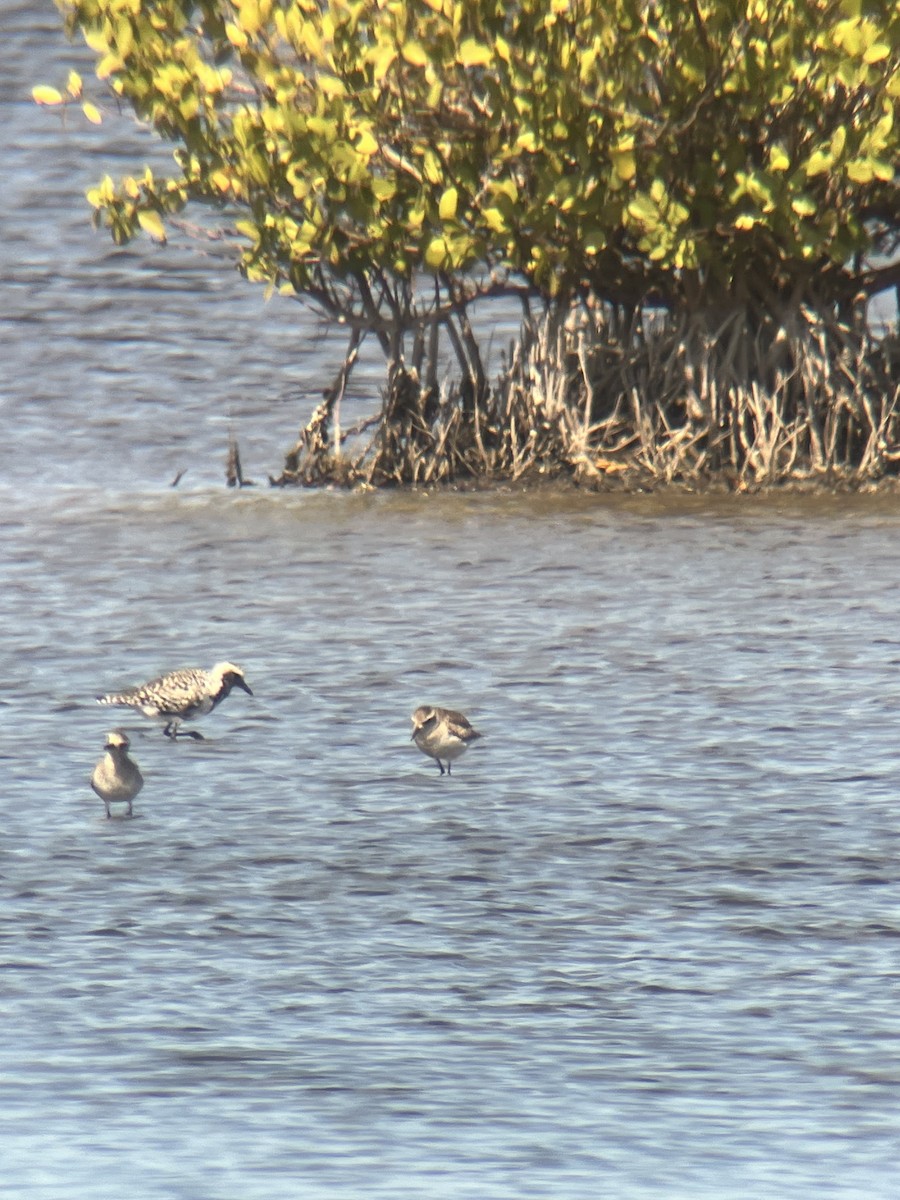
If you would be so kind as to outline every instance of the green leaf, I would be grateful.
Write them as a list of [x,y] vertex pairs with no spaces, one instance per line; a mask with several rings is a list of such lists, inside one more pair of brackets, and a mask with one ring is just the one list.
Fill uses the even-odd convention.
[[374,69],[374,77],[377,83],[383,82],[388,72],[396,57],[396,50],[390,45],[378,46],[371,54],[370,59]]
[[833,155],[829,152],[817,150],[809,157],[804,168],[807,178],[811,178],[824,173],[830,170],[834,163]]
[[423,173],[426,180],[431,184],[436,186],[442,182],[444,175],[444,168],[439,156],[430,147],[425,151],[423,166]]
[[813,216],[817,211],[817,206],[813,200],[805,196],[800,196],[791,201],[791,209],[798,215],[802,217]]
[[442,268],[445,264],[448,254],[448,250],[446,240],[442,237],[436,237],[430,242],[425,251],[424,258],[425,265],[431,269],[436,270]]
[[394,180],[377,178],[372,181],[372,191],[375,198],[381,203],[385,203],[393,199],[396,194],[397,186]]
[[99,79],[106,79],[117,72],[121,71],[125,67],[122,60],[116,53],[108,53],[101,59],[96,68],[95,73]]
[[82,34],[86,43],[89,48],[99,55],[104,55],[108,50],[109,46],[108,39],[104,33],[97,29],[86,28],[82,28]]
[[58,89],[48,86],[37,86],[32,89],[32,98],[37,104],[45,106],[55,106],[63,103],[63,95]]
[[458,63],[464,67],[486,66],[493,61],[493,53],[489,47],[478,42],[473,38],[467,38],[460,45],[456,58]]
[[860,184],[869,184],[876,176],[876,174],[873,161],[868,159],[857,159],[850,162],[846,165],[846,175],[854,182]]
[[585,252],[590,255],[597,255],[606,249],[608,243],[607,238],[603,229],[594,227],[586,235],[584,245]]
[[225,27],[225,34],[228,40],[236,49],[241,50],[246,49],[249,43],[249,39],[246,32],[234,23],[230,22],[226,22]]
[[769,169],[774,172],[782,172],[788,170],[790,166],[790,158],[782,146],[778,144],[774,144],[770,149],[769,158]]
[[443,194],[439,203],[439,216],[442,221],[453,221],[456,216],[458,200],[458,190],[454,187],[450,187]]
[[872,45],[867,48],[863,55],[863,61],[870,65],[882,61],[890,56],[891,52],[891,48],[887,43],[880,42]]
[[626,211],[635,221],[649,229],[655,228],[659,223],[659,212],[656,205],[648,196],[638,194],[627,206]]
[[502,211],[496,207],[490,207],[482,211],[482,216],[489,229],[496,233],[505,233],[509,228],[508,222]]
[[377,152],[379,148],[379,144],[377,140],[370,131],[366,130],[360,134],[355,143],[355,147],[358,152],[366,157],[370,157]]
[[142,229],[154,239],[163,243],[167,240],[165,229],[162,221],[160,217],[156,212],[150,211],[143,211],[138,213],[138,221]]
[[611,152],[611,160],[613,169],[618,179],[624,182],[628,182],[634,178],[636,173],[636,163],[634,154],[632,150],[622,150],[618,149]]
[[405,61],[411,65],[418,67],[424,67],[429,61],[428,56],[424,48],[420,42],[410,41],[404,44],[401,50],[401,55]]

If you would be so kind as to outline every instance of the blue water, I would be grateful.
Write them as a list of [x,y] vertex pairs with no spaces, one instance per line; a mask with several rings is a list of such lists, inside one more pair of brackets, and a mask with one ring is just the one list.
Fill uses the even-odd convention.
[[[33,81],[54,81],[71,55],[51,13],[11,6],[2,19],[11,65],[0,90],[7,140],[0,331],[5,442],[0,460],[0,769],[3,836],[0,840],[0,1195],[33,1200],[517,1198],[895,1197],[900,1119],[900,818],[897,814],[900,508],[891,498],[613,500],[574,495],[353,495],[272,491],[266,485],[340,360],[342,342],[303,309],[261,296],[190,246],[115,250],[89,227],[80,191],[144,144],[137,133],[59,120],[26,100]],[[243,665],[255,696],[237,692],[200,723],[206,742],[169,744],[150,720],[94,705],[96,693],[223,657]],[[86,781],[113,725],[126,728],[146,780],[132,820],[108,820]],[[410,743],[409,713],[422,702],[459,706],[485,734],[446,778]],[[261,486],[235,495],[222,486],[229,431]],[[359,411],[378,401],[375,367],[354,383]]]

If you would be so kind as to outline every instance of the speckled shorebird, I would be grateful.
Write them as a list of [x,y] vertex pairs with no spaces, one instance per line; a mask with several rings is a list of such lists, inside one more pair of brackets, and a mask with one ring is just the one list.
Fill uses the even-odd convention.
[[173,671],[138,687],[96,697],[99,703],[129,706],[148,716],[168,719],[163,733],[170,738],[189,737],[203,741],[203,735],[195,731],[180,731],[178,727],[182,720],[202,716],[210,712],[237,687],[252,695],[240,668],[230,663],[217,663],[211,670],[188,668]]
[[441,775],[445,774],[442,759],[447,762],[446,773],[451,775],[451,762],[462,755],[470,744],[482,736],[472,726],[464,715],[456,711],[434,706],[420,706],[412,715],[413,728],[412,739],[423,753],[437,761]]
[[128,751],[130,743],[128,737],[120,731],[111,731],[107,736],[104,755],[98,762],[91,776],[91,787],[104,802],[107,818],[111,818],[111,804],[127,803],[127,814],[130,818],[133,814],[132,803],[143,786],[143,778],[137,765],[129,756]]

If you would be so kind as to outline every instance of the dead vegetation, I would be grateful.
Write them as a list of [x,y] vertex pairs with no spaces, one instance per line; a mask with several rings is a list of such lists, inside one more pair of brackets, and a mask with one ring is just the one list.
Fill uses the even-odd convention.
[[674,483],[700,487],[718,483],[739,490],[806,481],[857,486],[900,472],[900,351],[896,335],[877,336],[862,319],[850,323],[800,308],[779,323],[769,317],[751,325],[744,312],[676,317],[662,313],[634,313],[591,302],[526,318],[493,383],[486,382],[469,325],[453,347],[463,372],[437,385],[436,338],[430,339],[430,353],[407,366],[399,356],[391,364],[379,411],[348,429],[340,425],[341,404],[361,341],[354,332],[338,377],[286,458],[284,472],[273,484],[368,486],[492,483],[562,476],[595,488],[651,488]]

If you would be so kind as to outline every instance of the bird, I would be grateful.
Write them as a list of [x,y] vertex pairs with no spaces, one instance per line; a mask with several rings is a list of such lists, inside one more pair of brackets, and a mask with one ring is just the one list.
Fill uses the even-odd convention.
[[228,662],[220,662],[208,670],[197,668],[184,668],[167,673],[142,685],[119,692],[96,696],[97,701],[102,704],[131,706],[149,717],[167,718],[167,723],[163,731],[168,738],[188,737],[203,741],[203,735],[196,731],[181,731],[178,726],[182,720],[201,716],[211,712],[236,686],[253,696],[240,668]]
[[461,712],[433,706],[419,706],[412,715],[413,728],[412,739],[424,754],[434,759],[439,766],[441,775],[445,773],[442,759],[447,762],[446,773],[451,775],[451,762],[463,754],[469,745],[482,736]]
[[138,766],[129,756],[128,751],[130,743],[128,737],[121,731],[115,730],[107,733],[104,756],[97,762],[91,777],[91,787],[104,803],[108,820],[111,816],[111,803],[127,803],[127,816],[133,816],[132,802],[143,786],[143,778]]

